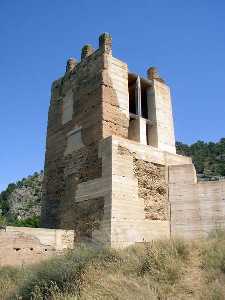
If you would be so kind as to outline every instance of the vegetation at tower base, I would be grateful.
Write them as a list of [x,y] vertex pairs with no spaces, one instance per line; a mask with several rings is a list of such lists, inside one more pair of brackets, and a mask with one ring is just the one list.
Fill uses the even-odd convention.
[[0,223],[5,223],[9,225],[23,226],[34,227],[39,227],[40,223],[40,216],[41,202],[42,190],[43,172],[35,172],[33,175],[16,182],[17,183],[10,183],[7,188],[7,189],[0,193],[0,206],[1,214]]
[[1,299],[19,299],[23,300],[34,299],[74,300],[79,299],[116,299],[120,300],[131,299],[174,299],[194,299],[203,300],[224,299],[225,291],[225,232],[217,230],[204,240],[192,241],[184,241],[179,239],[169,240],[161,240],[129,247],[123,250],[103,249],[97,249],[81,246],[61,256],[56,257],[37,265],[30,267],[4,267],[0,268],[0,289]]
[[225,176],[225,138],[221,138],[219,142],[214,143],[212,142],[206,143],[202,141],[198,141],[189,146],[189,145],[178,142],[176,144],[177,153],[183,155],[187,156],[191,156],[196,169],[197,174],[199,174],[206,178],[216,178],[221,176]]

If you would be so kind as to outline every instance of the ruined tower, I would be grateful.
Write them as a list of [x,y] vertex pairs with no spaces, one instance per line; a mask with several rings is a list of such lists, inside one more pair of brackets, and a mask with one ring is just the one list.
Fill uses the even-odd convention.
[[117,246],[123,246],[160,236],[169,236],[171,231],[171,206],[169,199],[169,168],[176,165],[189,166],[193,169],[191,159],[176,154],[173,119],[170,92],[169,88],[153,67],[148,69],[146,78],[129,71],[127,64],[117,59],[112,56],[112,39],[109,34],[105,33],[99,37],[99,47],[96,51],[89,45],[85,45],[82,49],[80,63],[72,58],[68,60],[65,75],[52,83],[51,99],[48,117],[45,164],[44,189],[42,212],[42,226],[52,228],[75,229],[76,237],[78,241],[86,238]]

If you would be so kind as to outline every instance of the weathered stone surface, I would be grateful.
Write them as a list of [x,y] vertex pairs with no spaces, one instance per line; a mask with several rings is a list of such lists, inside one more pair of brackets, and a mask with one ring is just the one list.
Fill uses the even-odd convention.
[[79,242],[79,238],[88,238],[92,239],[92,234],[94,230],[99,230],[100,228],[101,223],[103,219],[104,211],[104,199],[105,198],[101,197],[96,199],[91,199],[84,201],[80,202],[76,202],[74,206],[75,216],[75,227],[76,237]]
[[168,196],[167,192],[168,188],[165,178],[165,172],[162,166],[158,166],[146,161],[140,160],[134,158],[134,172],[138,180],[138,197],[144,200],[145,218],[153,220],[168,220],[168,211],[169,207],[168,202]]
[[135,153],[130,152],[127,148],[119,145],[118,148],[118,153],[123,156],[125,161],[124,166],[120,166],[125,168],[125,165],[129,165],[125,157],[132,157],[132,167],[133,173],[137,179],[138,185],[138,196],[140,200],[144,202],[144,211],[145,219],[158,220],[168,220],[168,211],[169,207],[168,202],[168,192],[167,194],[168,187],[165,176],[165,167],[158,165],[154,164],[150,162],[135,158]]

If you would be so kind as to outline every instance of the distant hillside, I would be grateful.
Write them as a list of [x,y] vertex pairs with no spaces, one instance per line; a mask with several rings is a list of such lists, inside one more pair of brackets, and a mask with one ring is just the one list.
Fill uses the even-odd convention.
[[1,214],[6,220],[7,224],[11,224],[19,226],[30,226],[35,227],[39,226],[41,204],[42,188],[43,172],[35,172],[34,174],[15,183],[10,183],[7,188],[7,189],[0,193],[0,206]]
[[184,144],[180,142],[176,142],[177,153],[182,155],[191,156],[194,164],[196,168],[197,173],[205,177],[215,177],[225,176],[225,138],[222,138],[219,142],[215,143],[212,142],[206,143],[202,141],[198,141],[190,145]]

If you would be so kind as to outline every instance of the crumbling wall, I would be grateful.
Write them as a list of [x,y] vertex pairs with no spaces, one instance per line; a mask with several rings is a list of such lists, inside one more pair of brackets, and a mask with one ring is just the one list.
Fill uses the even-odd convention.
[[102,165],[101,158],[98,157],[98,146],[97,144],[93,144],[88,146],[87,146],[80,149],[69,154],[65,157],[65,167],[64,172],[65,176],[72,174],[75,176],[78,182],[79,183],[94,179],[100,177],[101,177],[102,171]]
[[64,199],[61,205],[60,224],[61,228],[75,228],[77,231],[77,219],[78,215],[77,211],[78,209],[80,214],[81,210],[82,209],[75,204],[76,196],[76,191],[79,184],[96,178],[100,178],[102,174],[102,163],[101,158],[98,157],[98,144],[93,144],[88,146],[84,147],[65,156],[64,178],[65,182],[65,186]]
[[93,236],[92,235],[95,230],[99,230],[103,219],[104,211],[104,197],[98,197],[100,198],[85,200],[87,201],[77,202],[76,201],[74,209],[75,213],[75,224],[76,240],[85,239],[89,239],[91,240]]
[[166,181],[166,175],[165,166],[159,165],[140,159],[136,158],[135,153],[130,152],[128,149],[122,146],[118,146],[118,153],[121,155],[131,155],[133,158],[133,172],[137,179],[138,185],[138,196],[140,200],[144,202],[144,213],[145,219],[154,220],[168,220],[169,218],[168,188]]
[[168,207],[169,209],[168,200],[168,196],[167,189],[168,189],[165,178],[165,167],[161,166],[142,160],[134,158],[134,173],[138,180],[138,194],[139,198],[143,200],[144,204],[145,218],[152,220],[168,220],[169,218]]

